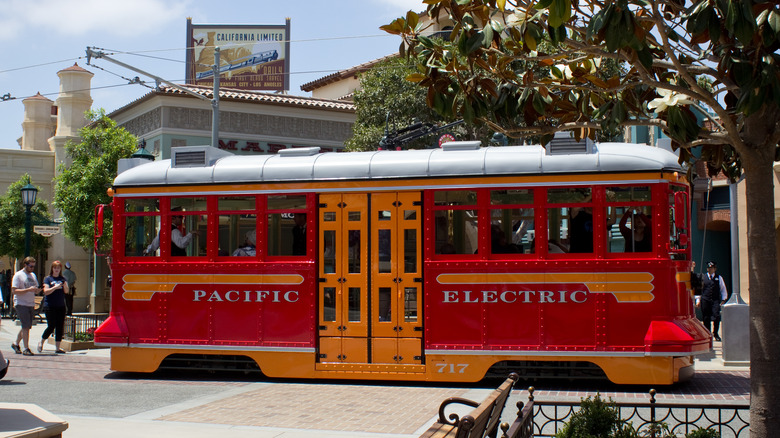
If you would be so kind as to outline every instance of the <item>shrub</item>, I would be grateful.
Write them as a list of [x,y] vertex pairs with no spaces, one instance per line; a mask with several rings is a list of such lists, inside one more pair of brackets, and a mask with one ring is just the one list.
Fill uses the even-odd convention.
[[588,397],[582,400],[579,411],[572,414],[568,423],[556,434],[556,438],[637,438],[638,434],[631,425],[620,418],[620,413],[612,399],[605,401],[597,393],[594,398]]
[[686,434],[685,438],[720,438],[720,434],[716,430],[712,429],[699,428],[695,430]]

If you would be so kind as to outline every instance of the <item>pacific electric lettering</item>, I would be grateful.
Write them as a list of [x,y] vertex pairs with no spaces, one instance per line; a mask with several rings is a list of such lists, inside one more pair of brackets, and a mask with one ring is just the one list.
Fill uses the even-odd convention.
[[258,303],[267,302],[284,302],[293,303],[299,300],[299,291],[252,291],[248,290],[244,291],[232,290],[222,293],[216,290],[211,293],[201,290],[194,290],[194,302],[206,301],[209,302],[254,302]]
[[588,293],[582,290],[570,291],[545,291],[541,290],[537,291],[533,290],[513,291],[443,291],[443,303],[505,303],[509,304],[518,302],[521,303],[582,303],[586,302]]

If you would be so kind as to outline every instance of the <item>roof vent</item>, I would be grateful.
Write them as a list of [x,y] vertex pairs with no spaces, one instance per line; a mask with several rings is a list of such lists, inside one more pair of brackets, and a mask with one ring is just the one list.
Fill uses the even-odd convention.
[[288,148],[279,150],[278,153],[281,156],[286,157],[290,157],[311,156],[320,153],[320,147],[307,147],[303,148]]
[[208,146],[184,146],[180,147],[175,147],[171,149],[172,168],[193,167],[205,167],[212,166],[219,158],[234,155],[229,152]]
[[579,142],[574,139],[572,132],[568,131],[555,133],[554,138],[546,145],[547,155],[558,155],[581,154],[589,154],[593,152],[593,141],[587,137]]
[[447,151],[455,151],[474,150],[478,150],[481,145],[481,141],[453,141],[447,142],[441,145],[442,150]]

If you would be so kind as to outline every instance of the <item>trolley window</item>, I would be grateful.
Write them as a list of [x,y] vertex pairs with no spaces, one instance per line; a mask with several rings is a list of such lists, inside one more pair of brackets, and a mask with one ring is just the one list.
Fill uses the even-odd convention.
[[606,236],[607,251],[611,253],[645,253],[653,251],[653,219],[651,203],[652,199],[650,186],[612,186],[606,188],[606,215],[610,220],[611,225]]
[[232,196],[218,198],[217,203],[218,213],[218,256],[257,257],[257,208],[255,196]]
[[[184,247],[180,248],[181,252],[177,251],[174,254],[174,246],[179,246],[174,243],[171,247],[172,251],[172,256],[207,256],[207,198],[203,197],[182,197],[180,198],[171,198],[170,203],[172,228],[176,227],[183,238],[182,243],[186,243]],[[177,218],[181,219],[180,223]]]
[[[148,198],[127,198],[125,202],[125,256],[142,256],[147,246],[159,234],[160,218],[159,200]],[[154,251],[148,255],[159,255],[159,251]]]
[[672,258],[678,260],[686,260],[689,256],[690,234],[690,218],[688,214],[690,203],[687,188],[683,186],[671,185],[668,196],[669,214],[669,251]]
[[477,204],[477,191],[443,190],[434,192],[435,248],[436,254],[475,254],[478,249],[478,210],[474,208]]
[[508,254],[520,254],[532,252],[534,227],[534,193],[532,189],[510,189],[506,190],[490,190],[490,217],[491,225],[490,248],[491,254],[501,254],[503,258]]
[[593,214],[592,191],[591,187],[578,187],[574,188],[552,188],[547,190],[548,213],[548,253],[564,252],[575,253],[593,253]]
[[269,256],[307,256],[307,230],[311,228],[309,223],[312,215],[307,214],[309,203],[306,195],[268,195],[267,200],[267,250]]

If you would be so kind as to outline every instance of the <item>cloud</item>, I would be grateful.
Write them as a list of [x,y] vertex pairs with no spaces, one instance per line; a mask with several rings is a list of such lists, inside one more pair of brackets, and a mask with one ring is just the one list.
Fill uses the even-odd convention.
[[150,32],[174,21],[186,19],[186,11],[189,0],[144,0],[122,1],[90,0],[0,0],[0,41],[8,41],[35,33],[54,36],[76,36],[99,33],[112,36],[128,37],[144,32]]

